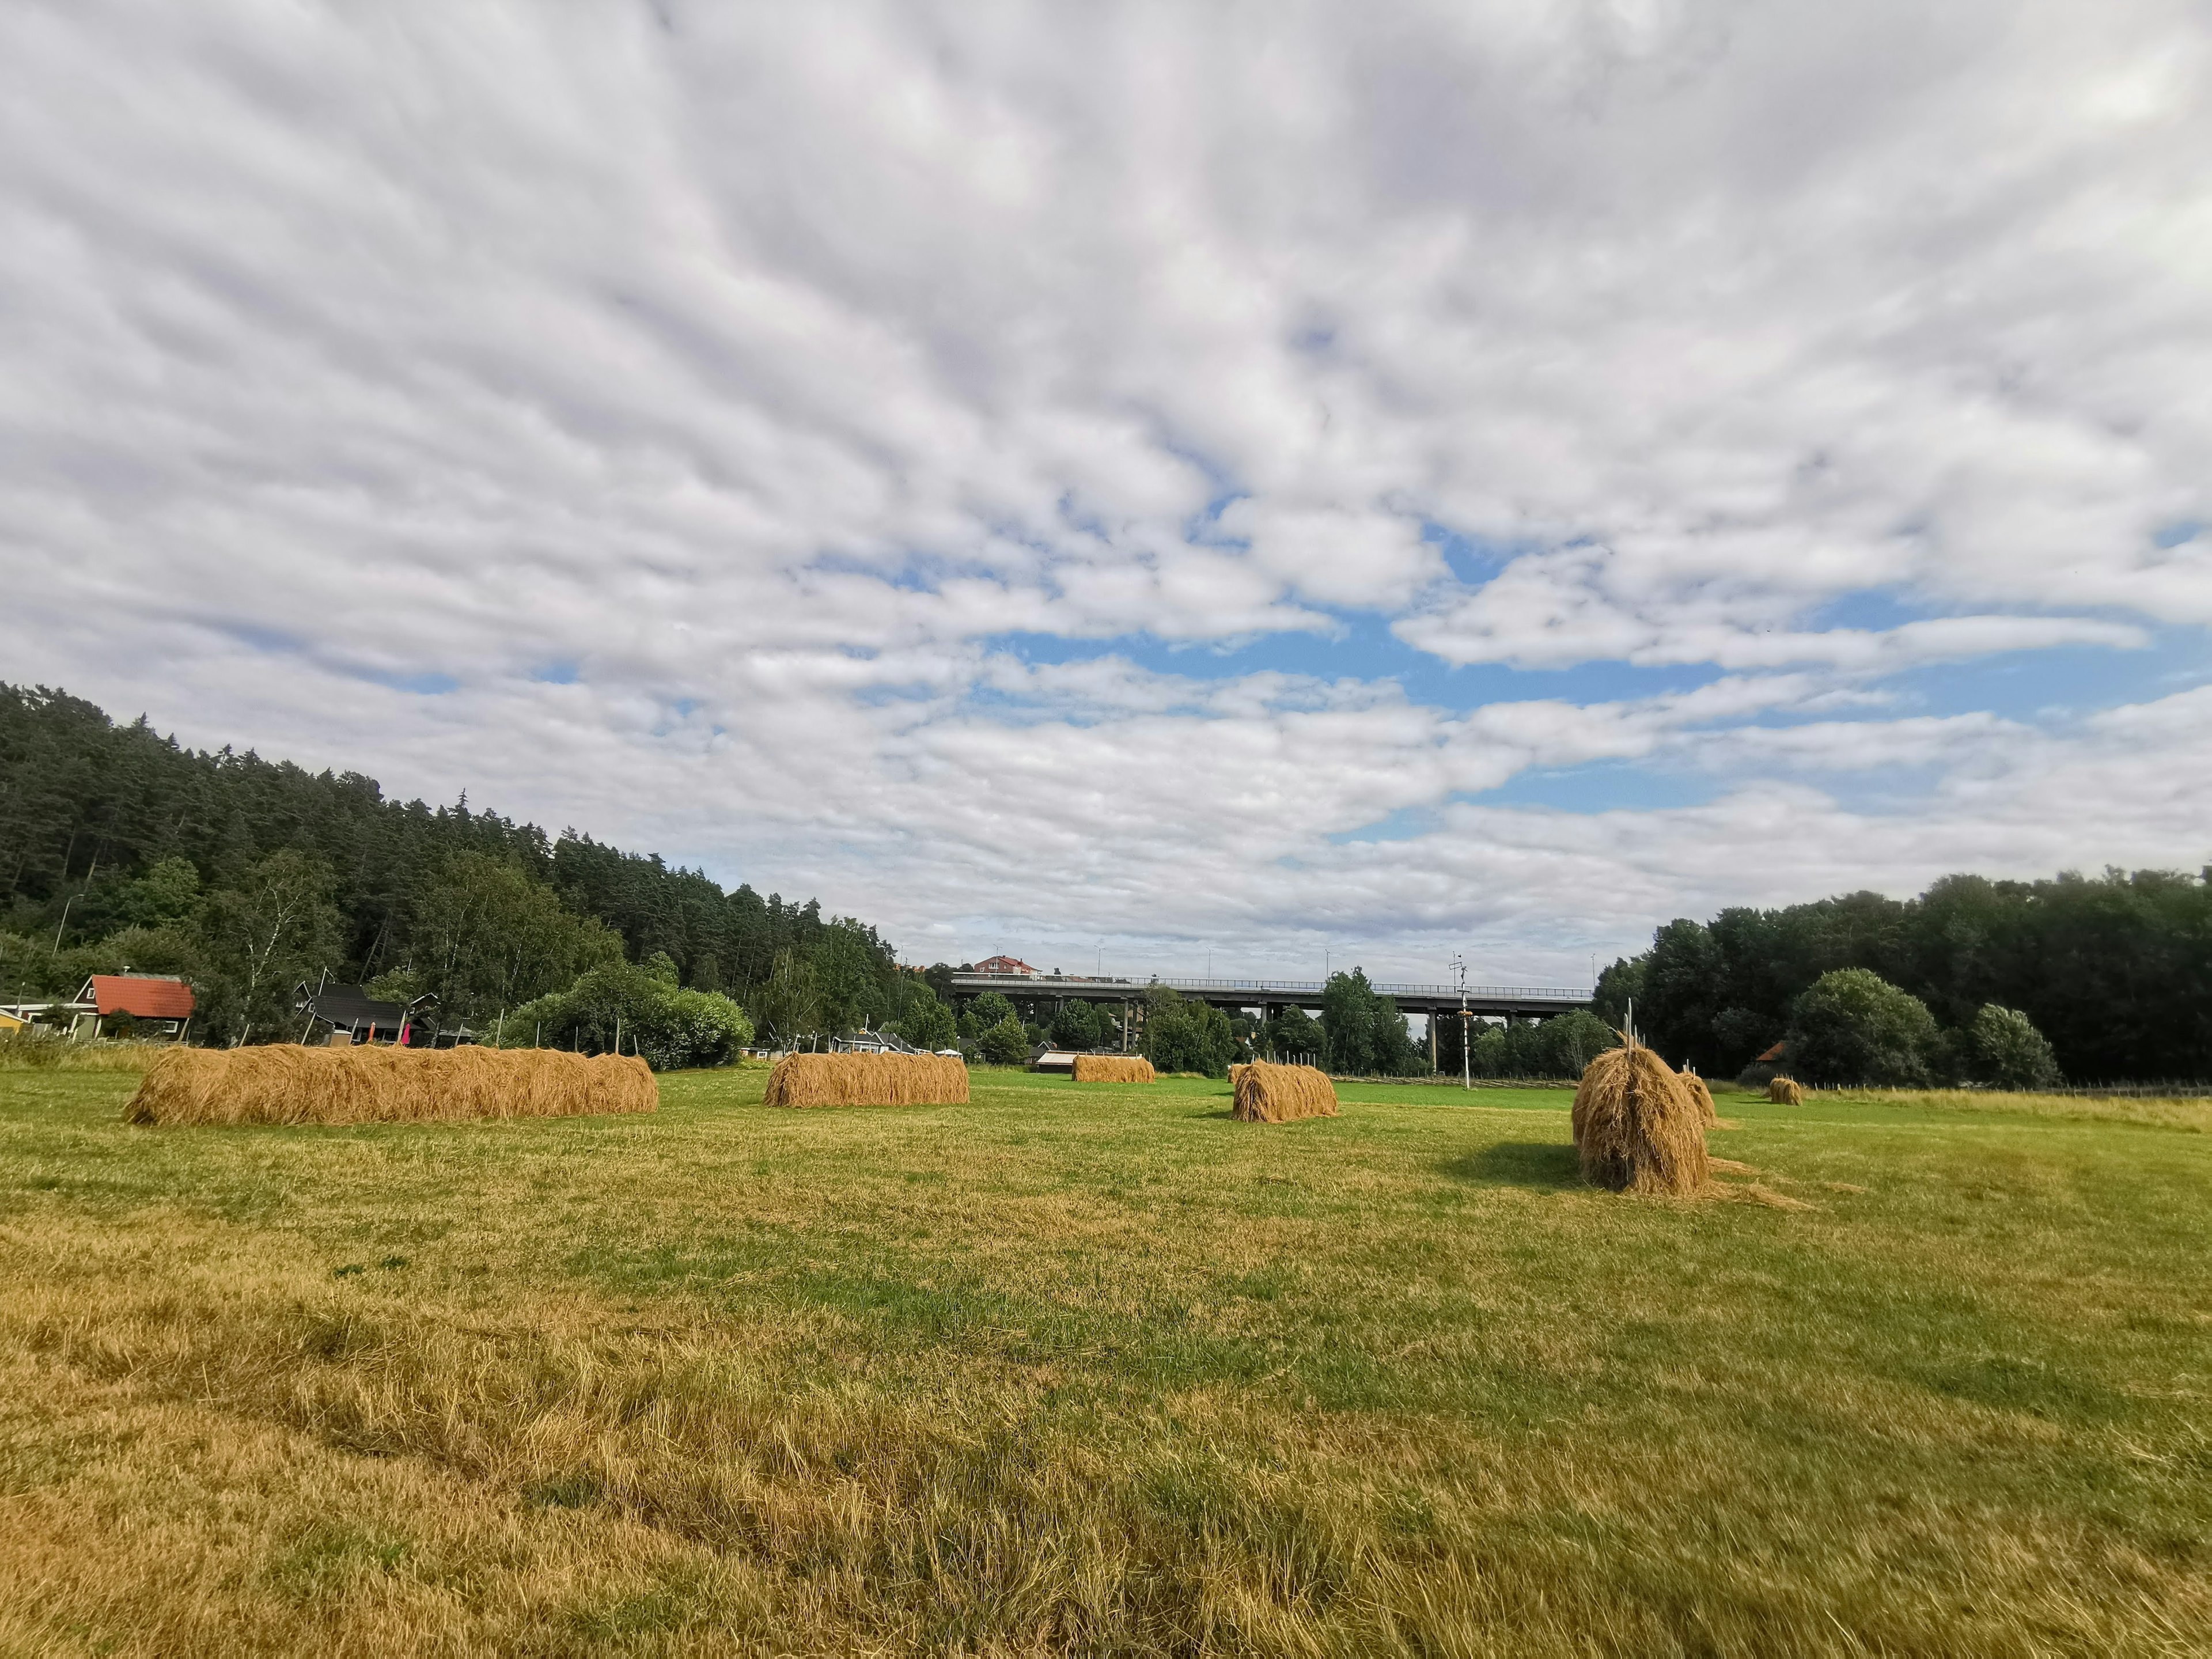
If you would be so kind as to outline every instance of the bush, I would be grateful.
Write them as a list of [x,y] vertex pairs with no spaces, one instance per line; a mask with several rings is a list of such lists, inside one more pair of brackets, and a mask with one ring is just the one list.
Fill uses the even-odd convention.
[[2024,1012],[1987,1003],[1978,1012],[1967,1030],[1966,1052],[1976,1080],[2007,1089],[2029,1090],[2055,1086],[2061,1080],[2052,1047]]
[[503,1046],[525,1047],[536,1043],[593,1053],[635,1052],[656,1070],[720,1066],[752,1042],[755,1029],[741,1006],[718,993],[684,989],[673,982],[672,964],[660,956],[644,967],[621,961],[594,969],[580,977],[568,990],[544,996],[507,1014],[500,1037]]
[[953,1047],[957,1036],[954,1016],[951,1009],[937,999],[926,985],[922,985],[903,1015],[891,1027],[903,1039],[917,1048],[930,1052]]
[[980,1057],[987,1063],[1000,1065],[1018,1065],[1028,1060],[1030,1047],[1026,1031],[1019,1020],[1010,1012],[979,1034],[975,1044]]
[[1050,1029],[1051,1039],[1057,1047],[1079,1052],[1111,1046],[1118,1035],[1112,1017],[1102,1007],[1077,1000],[1063,1003],[1054,1013]]
[[1826,1085],[1926,1085],[1940,1036],[1934,1017],[1923,1002],[1866,969],[1844,969],[1826,973],[1795,1000],[1789,1043],[1791,1073],[1802,1082]]
[[1194,1073],[1212,1077],[1223,1077],[1240,1046],[1228,1016],[1206,1004],[1162,990],[1148,993],[1142,1049],[1159,1073]]

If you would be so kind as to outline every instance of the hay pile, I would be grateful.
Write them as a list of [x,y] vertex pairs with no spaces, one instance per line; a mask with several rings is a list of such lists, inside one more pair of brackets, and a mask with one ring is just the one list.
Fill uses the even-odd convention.
[[969,1073],[958,1057],[890,1054],[793,1054],[779,1060],[770,1075],[763,1104],[794,1108],[852,1105],[898,1105],[967,1103],[970,1099]]
[[1711,1128],[1718,1122],[1717,1105],[1707,1085],[1701,1076],[1693,1071],[1686,1070],[1679,1075],[1679,1080],[1698,1107],[1701,1127]]
[[1273,1123],[1338,1115],[1338,1100],[1332,1083],[1325,1073],[1311,1066],[1258,1061],[1229,1067],[1234,1097],[1232,1116],[1240,1121]]
[[1073,1079],[1079,1083],[1091,1082],[1152,1083],[1157,1076],[1150,1060],[1141,1056],[1079,1054],[1073,1059]]
[[341,1048],[277,1044],[226,1050],[169,1048],[154,1060],[125,1112],[125,1121],[143,1124],[339,1124],[644,1113],[658,1109],[657,1083],[641,1059],[610,1055],[591,1057],[556,1050],[471,1047],[428,1051],[367,1045]]
[[1710,1170],[1699,1106],[1681,1079],[1649,1048],[1631,1046],[1605,1050],[1585,1070],[1572,1107],[1572,1127],[1583,1179],[1612,1190],[1649,1194],[1694,1194],[1709,1186]]
[[1802,1105],[1804,1098],[1804,1090],[1796,1080],[1784,1076],[1778,1076],[1770,1080],[1767,1090],[1767,1097],[1771,1103],[1791,1105]]

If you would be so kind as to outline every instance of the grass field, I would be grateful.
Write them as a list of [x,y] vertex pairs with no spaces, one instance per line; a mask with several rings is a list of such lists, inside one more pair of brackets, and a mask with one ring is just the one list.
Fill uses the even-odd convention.
[[2212,1138],[2203,1114],[1821,1099],[1801,1109],[1723,1097],[1733,1202],[1629,1200],[1576,1184],[1565,1092],[1349,1087],[1340,1118],[1269,1127],[1230,1121],[1225,1083],[1115,1087],[982,1073],[968,1107],[789,1113],[760,1108],[762,1071],[668,1076],[655,1117],[329,1129],[143,1129],[118,1122],[127,1074],[0,1072],[0,1654],[646,1653],[2204,1654],[2212,1644]]

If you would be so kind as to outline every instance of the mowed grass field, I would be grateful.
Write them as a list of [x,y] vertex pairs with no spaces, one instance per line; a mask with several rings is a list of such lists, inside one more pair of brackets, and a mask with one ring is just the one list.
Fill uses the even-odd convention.
[[1726,1202],[1624,1200],[1577,1184],[1565,1092],[1351,1087],[1341,1118],[1269,1127],[1231,1121],[1224,1083],[1102,1086],[981,1072],[967,1107],[791,1112],[762,1108],[763,1071],[667,1076],[655,1117],[328,1129],[127,1128],[128,1075],[0,1073],[0,1653],[16,1654],[951,1653],[2195,1655],[2212,1650],[2212,1141],[2205,1107],[1836,1100],[1792,1109],[1724,1096],[1715,1153],[1741,1162]]

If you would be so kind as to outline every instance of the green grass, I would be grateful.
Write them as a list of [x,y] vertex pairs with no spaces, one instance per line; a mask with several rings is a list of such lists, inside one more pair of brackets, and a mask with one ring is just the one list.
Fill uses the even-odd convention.
[[669,1076],[656,1117],[360,1128],[130,1129],[117,1120],[130,1077],[43,1070],[0,1079],[0,1652],[336,1652],[2198,1653],[2212,1649],[2211,1140],[2186,1114],[1822,1097],[1799,1109],[1723,1097],[1729,1202],[1624,1200],[1577,1184],[1562,1091],[1347,1086],[1343,1117],[1272,1127],[1232,1122],[1222,1083],[1111,1087],[981,1072],[970,1106],[791,1113],[760,1108],[763,1072]]

